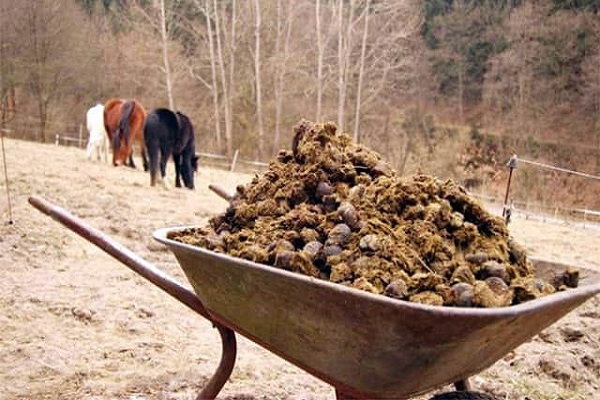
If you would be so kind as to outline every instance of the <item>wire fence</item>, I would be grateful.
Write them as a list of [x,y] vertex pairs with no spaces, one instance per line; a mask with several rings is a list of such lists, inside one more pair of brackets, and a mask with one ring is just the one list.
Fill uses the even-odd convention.
[[77,146],[75,147],[85,148],[87,144],[87,133],[85,138],[82,132],[84,132],[83,125],[79,125],[78,134],[79,135],[75,137],[71,136],[62,136],[58,134],[55,134],[55,144],[58,145]]
[[[232,158],[222,155],[203,152],[197,153],[196,154],[199,158],[200,165],[209,165],[218,168],[227,170],[231,172],[252,172],[265,170],[269,164],[262,162],[239,159],[239,149],[234,152],[234,154]],[[84,130],[82,125],[79,126],[79,134],[77,137],[55,134],[55,145],[72,146],[81,148],[85,148],[87,144],[87,135],[83,134]]]
[[206,164],[223,169],[229,170],[230,172],[255,171],[262,171],[267,169],[269,164],[267,163],[256,161],[243,160],[239,158],[239,150],[236,150],[232,158],[231,159],[226,156],[208,153],[196,153],[202,162],[203,159],[206,166]]
[[[545,222],[568,224],[572,226],[577,226],[586,229],[591,229],[600,231],[600,211],[592,209],[578,207],[578,208],[555,204],[548,202],[536,202],[513,199],[507,205],[507,201],[510,189],[510,174],[506,190],[506,195],[504,199],[499,199],[478,195],[485,201],[492,204],[499,204],[500,208],[500,214],[504,217],[507,209],[510,209],[510,215],[518,215],[526,219],[533,219]],[[595,181],[600,181],[600,176],[530,160],[518,158],[514,154],[507,164],[511,171],[520,163],[531,165],[539,169],[563,173],[588,179]]]
[[[591,230],[600,231],[600,211],[582,208],[572,208],[536,202],[514,200],[512,204],[511,215],[517,217],[524,219],[566,225]],[[503,201],[500,197],[487,196],[480,193],[469,193],[474,197],[478,198],[485,203],[489,210],[498,216],[502,216],[502,212],[504,208]]]

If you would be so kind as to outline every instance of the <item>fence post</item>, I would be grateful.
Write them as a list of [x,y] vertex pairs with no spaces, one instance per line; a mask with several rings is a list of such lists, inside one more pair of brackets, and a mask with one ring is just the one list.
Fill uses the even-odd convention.
[[82,124],[79,124],[79,141],[78,143],[79,147],[83,147],[82,130]]
[[234,172],[237,161],[238,156],[239,152],[239,148],[238,150],[237,148],[234,154],[230,169],[230,172]]
[[55,136],[55,145],[58,146],[59,144],[59,136],[57,133]]

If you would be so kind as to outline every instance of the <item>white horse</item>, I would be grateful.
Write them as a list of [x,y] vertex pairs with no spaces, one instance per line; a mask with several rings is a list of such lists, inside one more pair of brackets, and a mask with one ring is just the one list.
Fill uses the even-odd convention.
[[104,106],[99,103],[87,110],[86,119],[87,129],[89,133],[89,137],[86,152],[87,159],[91,161],[94,154],[95,154],[98,161],[101,161],[101,155],[103,155],[105,162],[108,162],[108,139],[104,123]]

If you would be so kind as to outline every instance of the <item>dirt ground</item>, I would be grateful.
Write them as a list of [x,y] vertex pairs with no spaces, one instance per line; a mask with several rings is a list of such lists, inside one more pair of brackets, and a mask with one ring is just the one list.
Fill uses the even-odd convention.
[[[153,231],[162,227],[205,223],[208,217],[225,209],[226,203],[207,188],[209,184],[216,183],[231,191],[239,184],[248,182],[253,177],[200,166],[195,190],[151,188],[149,175],[141,171],[85,160],[85,150],[4,139],[13,224],[10,220],[4,173],[0,173],[0,268],[0,399],[193,399],[198,390],[210,377],[219,360],[221,346],[218,334],[211,324],[91,244],[31,206],[27,197],[38,195],[64,208],[104,232],[187,286],[184,276],[171,252],[151,238]],[[471,380],[477,389],[495,394],[499,399],[600,399],[600,296],[596,296]],[[335,399],[331,387],[251,342],[238,336],[238,359],[232,375],[218,399]],[[510,225],[511,234],[535,256],[600,270],[600,231],[520,219],[516,217]],[[173,181],[173,166],[169,165],[169,180]]]

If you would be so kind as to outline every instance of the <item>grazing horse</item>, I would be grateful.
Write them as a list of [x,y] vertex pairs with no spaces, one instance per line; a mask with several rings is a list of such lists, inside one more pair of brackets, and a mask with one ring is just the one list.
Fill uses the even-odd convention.
[[174,112],[165,108],[157,108],[148,113],[144,126],[144,140],[148,153],[151,178],[151,186],[155,186],[159,167],[162,179],[165,185],[166,166],[169,156],[173,158],[176,174],[176,187],[181,187],[180,176],[186,188],[194,189],[194,173],[197,169],[197,158],[195,154],[195,136],[193,126],[189,118],[181,112]]
[[142,105],[136,100],[109,99],[104,106],[104,123],[106,131],[111,142],[113,153],[113,165],[128,165],[135,168],[135,164],[133,160],[133,146],[136,141],[140,147],[140,154],[143,161],[144,171],[148,170],[145,146],[143,138],[143,127],[146,116],[146,112]]
[[98,103],[89,109],[86,114],[86,126],[89,133],[89,137],[86,150],[86,156],[88,160],[92,160],[92,158],[95,154],[97,160],[100,161],[103,155],[104,162],[108,162],[108,139],[104,124],[104,105]]

